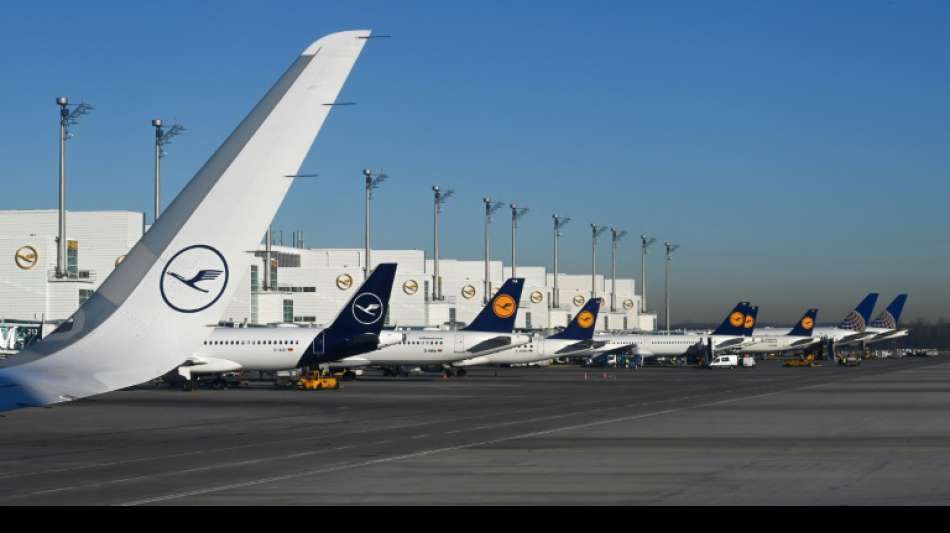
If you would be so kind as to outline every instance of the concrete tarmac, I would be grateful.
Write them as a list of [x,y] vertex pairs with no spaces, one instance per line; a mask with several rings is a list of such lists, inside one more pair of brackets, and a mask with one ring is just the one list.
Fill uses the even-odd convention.
[[372,373],[335,391],[311,392],[254,387],[235,390],[140,389],[117,392],[48,409],[16,410],[0,418],[0,505],[410,504],[827,505],[950,505],[950,361],[909,359],[868,361],[860,367],[783,368],[773,360],[751,369],[717,370],[678,368],[591,370],[575,367],[473,369],[466,378],[443,379],[435,376],[384,378]]

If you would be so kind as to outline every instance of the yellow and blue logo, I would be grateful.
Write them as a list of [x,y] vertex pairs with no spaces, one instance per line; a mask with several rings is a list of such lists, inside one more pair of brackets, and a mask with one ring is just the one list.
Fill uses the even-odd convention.
[[592,327],[595,319],[593,313],[585,310],[577,316],[577,323],[581,328],[588,329]]
[[735,311],[730,315],[729,320],[730,324],[735,327],[742,327],[745,321],[746,316],[741,312]]
[[505,294],[500,294],[494,298],[492,305],[492,309],[495,315],[502,319],[506,319],[512,316],[515,312],[517,308],[517,304],[512,296]]
[[814,320],[809,316],[805,316],[801,321],[801,325],[804,329],[809,330],[813,329],[814,324]]

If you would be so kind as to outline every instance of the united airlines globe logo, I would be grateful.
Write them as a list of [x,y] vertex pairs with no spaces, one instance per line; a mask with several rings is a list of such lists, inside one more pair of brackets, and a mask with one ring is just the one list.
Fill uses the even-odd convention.
[[372,293],[362,293],[353,299],[352,310],[354,319],[365,325],[370,325],[376,323],[383,317],[384,311],[384,307],[380,298],[376,295]]
[[195,313],[206,309],[216,303],[222,295],[228,283],[229,271],[225,258],[217,249],[207,245],[192,245],[177,252],[166,264],[162,271],[160,279],[160,292],[165,303],[174,310],[184,313]]

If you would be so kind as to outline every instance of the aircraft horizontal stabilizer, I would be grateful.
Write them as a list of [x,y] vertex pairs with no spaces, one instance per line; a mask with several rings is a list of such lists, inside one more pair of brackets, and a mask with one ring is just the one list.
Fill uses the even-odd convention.
[[465,351],[474,355],[497,352],[512,345],[511,336],[498,336],[478,343]]

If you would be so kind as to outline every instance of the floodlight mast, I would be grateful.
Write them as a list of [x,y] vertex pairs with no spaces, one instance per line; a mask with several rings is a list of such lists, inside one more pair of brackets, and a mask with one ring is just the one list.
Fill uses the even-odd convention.
[[568,217],[561,217],[555,214],[552,217],[554,221],[554,246],[553,289],[552,308],[560,308],[559,291],[559,245],[560,229],[572,220]]
[[617,310],[616,301],[616,253],[618,241],[624,237],[628,232],[624,230],[619,230],[615,228],[611,228],[611,273],[612,277],[611,296],[611,311],[614,312]]
[[645,257],[647,254],[648,247],[656,242],[656,238],[650,237],[642,233],[640,237],[641,241],[641,283],[640,313],[646,313],[646,290],[645,267]]
[[438,301],[443,300],[441,279],[439,271],[440,244],[439,233],[441,206],[447,199],[454,195],[454,190],[442,191],[437,185],[433,185],[432,188],[434,195],[434,224],[433,228],[434,232],[433,236],[434,242],[433,269],[433,300]]
[[487,305],[491,294],[490,275],[490,238],[489,227],[492,219],[491,216],[505,205],[499,201],[494,201],[489,197],[482,198],[485,208],[484,235],[484,256],[485,266],[483,300],[483,304]]
[[592,283],[591,288],[591,298],[596,298],[596,246],[598,237],[608,228],[605,226],[592,223],[590,225],[592,229],[592,275],[591,279]]
[[512,236],[511,243],[512,247],[511,254],[512,259],[511,274],[511,278],[516,278],[516,268],[517,264],[516,255],[516,233],[518,220],[526,214],[530,208],[520,207],[513,203],[510,206],[512,214]]
[[162,119],[154,119],[150,122],[155,129],[154,164],[154,222],[160,217],[161,203],[160,184],[161,180],[160,173],[161,169],[160,164],[161,159],[166,155],[164,147],[170,143],[173,138],[183,133],[186,129],[180,124],[175,124],[167,130],[164,129],[164,124]]
[[665,288],[665,298],[666,314],[665,318],[666,324],[666,329],[667,333],[670,333],[670,281],[671,259],[672,254],[679,248],[679,245],[675,245],[668,241],[665,242],[666,254],[666,265]]
[[389,176],[381,172],[374,177],[372,169],[363,169],[363,174],[365,181],[364,206],[364,280],[368,278],[371,271],[371,203],[373,196],[373,191],[378,188]]
[[68,109],[70,105],[68,97],[61,96],[56,98],[56,102],[60,109],[59,197],[57,259],[55,274],[56,279],[68,276],[66,260],[66,223],[65,206],[66,196],[65,181],[66,177],[65,148],[65,143],[72,135],[69,130],[69,126],[77,125],[79,117],[87,114],[95,108],[83,102],[76,106],[72,111]]

